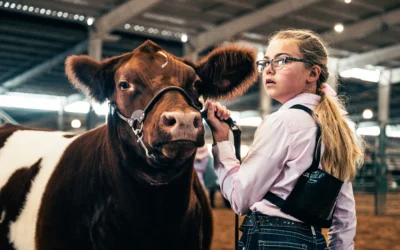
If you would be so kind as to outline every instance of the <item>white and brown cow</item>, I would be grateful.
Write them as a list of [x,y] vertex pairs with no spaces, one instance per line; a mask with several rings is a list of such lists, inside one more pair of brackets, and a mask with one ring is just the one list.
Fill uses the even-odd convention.
[[0,249],[37,250],[165,249],[184,250],[210,249],[212,234],[212,216],[206,197],[193,168],[193,162],[196,148],[204,144],[204,129],[199,110],[201,106],[199,97],[218,99],[235,97],[243,93],[256,78],[255,54],[251,49],[233,46],[217,48],[197,64],[173,56],[151,41],[147,41],[132,52],[98,62],[86,56],[71,56],[66,61],[66,73],[72,84],[99,102],[109,100],[111,104],[107,124],[80,135],[74,136],[64,132],[39,131],[18,126],[6,125],[0,128]]

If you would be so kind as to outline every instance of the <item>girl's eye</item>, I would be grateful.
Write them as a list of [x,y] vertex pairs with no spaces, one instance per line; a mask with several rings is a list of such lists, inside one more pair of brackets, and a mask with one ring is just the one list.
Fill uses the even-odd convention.
[[121,82],[119,83],[119,87],[121,90],[125,90],[129,88],[129,83],[125,82]]

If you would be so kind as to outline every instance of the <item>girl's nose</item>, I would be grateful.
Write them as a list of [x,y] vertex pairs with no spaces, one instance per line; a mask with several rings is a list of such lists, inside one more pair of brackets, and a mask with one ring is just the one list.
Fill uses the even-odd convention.
[[268,75],[273,74],[275,72],[272,66],[272,64],[271,64],[267,66],[264,70],[267,76]]

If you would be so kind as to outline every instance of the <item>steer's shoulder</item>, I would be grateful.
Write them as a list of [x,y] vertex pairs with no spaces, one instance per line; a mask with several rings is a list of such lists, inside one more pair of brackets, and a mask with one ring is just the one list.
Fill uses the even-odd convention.
[[[20,132],[22,132],[24,136],[23,135],[24,139],[21,142],[22,145],[23,143],[32,138],[39,137],[45,132],[52,132],[53,136],[51,137],[70,138],[76,136],[75,134],[70,134],[72,133],[54,131],[49,129],[39,128],[33,128],[7,123],[1,126],[0,127],[0,149],[5,145],[8,140],[10,140],[13,135],[20,134]],[[46,133],[44,134],[48,134],[50,133]]]
[[17,131],[22,130],[29,130],[29,128],[23,126],[7,123],[1,126],[0,127],[0,147],[1,149],[4,145],[6,140]]

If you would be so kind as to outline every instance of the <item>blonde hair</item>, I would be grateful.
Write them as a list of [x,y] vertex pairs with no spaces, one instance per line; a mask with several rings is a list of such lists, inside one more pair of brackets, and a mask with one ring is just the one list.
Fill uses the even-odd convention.
[[322,69],[317,83],[317,94],[321,96],[321,100],[314,112],[314,117],[316,121],[320,126],[322,134],[322,138],[325,148],[321,161],[321,163],[325,171],[342,180],[354,180],[357,169],[363,164],[364,154],[364,144],[362,138],[359,138],[353,133],[345,119],[342,117],[341,110],[345,110],[342,99],[328,97],[321,90],[322,84],[326,82],[329,76],[327,64],[328,58],[328,53],[322,40],[317,34],[310,30],[293,29],[279,31],[272,36],[268,41],[277,40],[293,40],[298,46],[300,52],[306,61],[310,61],[312,65],[317,65]]

